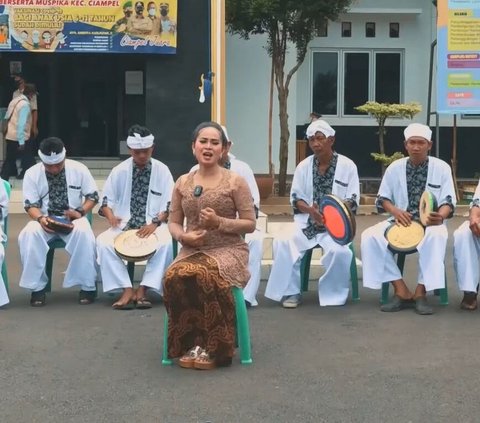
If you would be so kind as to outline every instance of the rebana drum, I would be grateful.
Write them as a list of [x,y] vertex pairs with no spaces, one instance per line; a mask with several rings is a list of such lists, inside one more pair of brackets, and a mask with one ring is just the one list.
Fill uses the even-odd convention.
[[124,231],[115,238],[114,245],[114,250],[119,257],[129,262],[135,262],[147,260],[155,254],[158,243],[158,236],[154,233],[146,238],[141,238],[137,236],[137,229]]
[[325,228],[334,241],[341,245],[348,245],[354,238],[356,230],[356,225],[355,216],[347,205],[338,197],[329,194],[324,196],[320,201],[319,210],[323,215]]
[[420,198],[419,207],[419,212],[420,222],[425,226],[427,226],[429,216],[431,212],[436,212],[438,208],[436,197],[435,198],[434,194],[428,191],[424,191]]
[[58,233],[67,234],[71,233],[74,228],[73,223],[68,219],[62,216],[55,216],[51,215],[46,217],[46,226],[52,230]]
[[385,231],[385,236],[388,242],[390,250],[396,253],[407,253],[405,254],[413,253],[423,238],[425,233],[424,227],[418,222],[412,221],[409,226],[399,225],[393,221]]

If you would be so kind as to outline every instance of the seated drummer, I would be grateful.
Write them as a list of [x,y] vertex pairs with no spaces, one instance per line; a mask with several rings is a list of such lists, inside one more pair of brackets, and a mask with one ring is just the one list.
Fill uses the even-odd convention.
[[[152,157],[154,146],[154,137],[148,128],[135,124],[128,131],[127,144],[131,157],[113,168],[105,184],[102,196],[103,200],[99,213],[108,219],[111,228],[97,236],[97,251],[104,292],[123,290],[122,296],[113,304],[113,308],[124,310],[136,307],[142,309],[150,308],[152,305],[146,294],[147,289],[152,289],[161,293],[163,274],[173,259],[172,241],[167,225],[168,211],[174,183],[171,173],[166,165]],[[125,230],[138,229],[138,236],[147,237],[155,233],[159,239],[156,253],[148,260],[139,288],[134,292],[126,267],[122,259],[115,252],[114,239]]]
[[356,165],[348,158],[334,151],[335,131],[326,121],[318,119],[309,124],[306,132],[309,144],[314,153],[299,163],[294,173],[291,191],[291,200],[294,210],[295,229],[294,233],[274,238],[273,244],[274,261],[266,287],[265,296],[276,301],[281,301],[284,308],[296,308],[301,301],[300,263],[306,252],[317,245],[321,246],[324,254],[323,261],[325,272],[319,280],[318,289],[320,306],[344,305],[348,297],[350,282],[350,268],[352,253],[348,247],[337,244],[325,229],[322,215],[319,211],[318,204],[324,195],[333,194],[348,203],[352,211],[356,211],[359,192],[359,180]]
[[[3,243],[7,241],[7,237],[4,231],[5,229],[5,220],[8,214],[9,197],[5,188],[4,181],[0,180],[0,269],[2,265],[5,258],[5,251]],[[9,298],[8,293],[2,275],[0,271],[0,307],[9,303]]]
[[[433,309],[427,304],[426,291],[445,288],[445,274],[444,259],[448,235],[444,221],[453,215],[456,199],[451,169],[447,163],[437,158],[428,155],[432,145],[431,137],[432,133],[429,127],[418,123],[412,123],[404,131],[405,140],[404,145],[409,156],[395,161],[386,169],[377,196],[377,207],[380,212],[390,213],[390,218],[367,229],[362,233],[361,244],[364,286],[373,289],[380,289],[385,282],[391,282],[394,288],[394,295],[390,303],[380,306],[383,312],[393,312],[400,311],[414,301],[416,313],[423,315],[433,314]],[[439,211],[430,213],[424,237],[417,247],[419,262],[418,282],[414,294],[409,290],[395,261],[393,252],[389,249],[385,234],[386,229],[394,220],[398,225],[409,226],[412,221],[419,218],[419,204],[421,195],[426,189],[436,197]]]
[[480,279],[480,259],[479,255],[480,249],[480,181],[476,188],[472,201],[470,205],[469,220],[464,222],[454,233],[454,259],[456,276],[458,284],[460,290],[464,292],[464,296],[460,305],[461,309],[472,311],[477,309],[477,297]]
[[[62,239],[66,244],[66,250],[71,256],[64,278],[63,287],[68,288],[78,285],[82,288],[79,294],[79,303],[85,305],[93,302],[96,295],[96,268],[95,239],[90,223],[84,216],[98,203],[98,191],[94,180],[89,170],[84,164],[66,158],[66,151],[63,143],[59,138],[51,137],[43,140],[38,151],[41,162],[28,169],[24,176],[23,187],[24,206],[31,220],[20,233],[18,241],[23,268],[19,285],[32,291],[30,305],[37,307],[45,305],[45,288],[48,281],[45,271],[47,254],[49,250],[49,242],[57,238]],[[47,226],[47,215],[64,217],[73,224],[73,230],[68,234],[58,233]]]

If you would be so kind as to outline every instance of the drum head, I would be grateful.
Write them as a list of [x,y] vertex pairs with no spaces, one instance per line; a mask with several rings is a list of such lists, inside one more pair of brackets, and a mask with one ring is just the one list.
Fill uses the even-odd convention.
[[428,191],[424,191],[420,199],[419,206],[419,214],[421,223],[425,226],[427,226],[427,221],[428,217],[431,212],[437,212],[437,201],[435,197],[432,193]]
[[68,219],[64,217],[60,216],[57,216],[51,215],[46,217],[48,227],[56,232],[61,233],[68,234],[73,231],[74,226],[72,222]]
[[394,252],[399,253],[410,253],[414,252],[424,236],[424,227],[419,223],[415,221],[412,221],[410,226],[406,226],[398,225],[394,222],[386,229],[385,236],[389,244],[389,248]]
[[327,231],[334,241],[341,245],[345,245],[351,242],[355,235],[356,228],[355,217],[347,205],[339,198],[333,195],[325,195],[320,202],[319,209],[324,217],[324,224]]
[[147,260],[155,254],[158,242],[157,234],[153,233],[148,238],[141,238],[136,235],[138,229],[123,232],[115,238],[114,245],[115,252],[123,259],[132,262]]

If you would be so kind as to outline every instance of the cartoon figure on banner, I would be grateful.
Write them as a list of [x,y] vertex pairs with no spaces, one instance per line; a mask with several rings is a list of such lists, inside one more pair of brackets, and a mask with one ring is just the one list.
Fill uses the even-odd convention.
[[35,49],[39,49],[40,45],[40,32],[37,30],[33,30],[32,32],[32,36],[33,48]]
[[58,43],[58,48],[60,49],[65,47],[66,45],[66,38],[67,38],[63,32],[61,31],[57,31],[55,38],[55,39]]
[[52,35],[50,31],[47,30],[42,33],[42,37],[43,43],[42,47],[46,49],[50,49],[51,47],[52,39]]
[[169,3],[165,2],[161,2],[159,5],[160,11],[161,26],[162,32],[171,33],[175,33],[176,29],[176,25],[175,21],[171,20],[170,16],[169,15]]

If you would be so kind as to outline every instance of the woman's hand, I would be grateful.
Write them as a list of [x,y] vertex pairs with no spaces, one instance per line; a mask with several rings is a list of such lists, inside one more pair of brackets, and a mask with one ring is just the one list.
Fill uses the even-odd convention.
[[193,247],[198,247],[202,246],[204,242],[204,238],[207,232],[207,230],[203,229],[199,230],[196,230],[188,232],[186,232],[182,235],[178,241],[183,245]]
[[206,229],[216,229],[219,227],[220,223],[220,219],[219,217],[213,209],[209,207],[205,208],[200,211],[199,219],[199,222],[202,227]]

